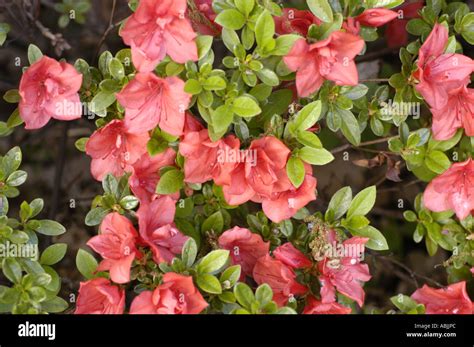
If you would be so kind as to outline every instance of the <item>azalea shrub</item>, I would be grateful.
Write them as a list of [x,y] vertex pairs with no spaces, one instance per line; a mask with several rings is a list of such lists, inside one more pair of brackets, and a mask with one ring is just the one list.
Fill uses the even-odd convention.
[[[70,62],[47,57],[32,43],[28,50],[29,66],[25,67],[18,88],[7,91],[3,99],[19,106],[6,122],[0,123],[1,135],[8,136],[19,126],[33,132],[52,122],[86,119],[97,128],[90,136],[78,139],[75,147],[90,158],[90,173],[104,192],[94,198],[84,223],[98,231],[77,254],[76,265],[84,279],[71,306],[76,314],[198,314],[202,313],[253,314],[321,314],[388,313],[365,307],[365,286],[371,284],[371,267],[364,256],[391,257],[389,242],[372,218],[379,183],[358,187],[340,185],[329,201],[318,204],[319,170],[352,149],[365,148],[377,156],[357,163],[368,168],[387,165],[386,179],[400,185],[400,166],[405,167],[411,177],[426,183],[424,193],[418,195],[410,208],[401,205],[405,225],[413,228],[413,243],[425,243],[427,253],[433,257],[440,247],[451,255],[442,263],[448,275],[446,285],[429,281],[412,293],[391,293],[392,313],[426,313],[473,314],[473,305],[467,290],[474,271],[474,91],[470,87],[474,62],[464,51],[474,43],[474,15],[465,3],[445,0],[418,1],[388,0],[351,1],[341,0],[306,0],[296,9],[272,0],[129,0],[130,16],[119,23],[118,33],[127,49],[101,52],[96,65],[81,58]],[[69,305],[58,296],[60,279],[51,266],[61,260],[66,251],[66,244],[54,244],[45,249],[38,261],[24,261],[18,256],[2,258],[3,273],[13,286],[0,286],[0,307],[3,312],[24,313],[61,312]],[[20,220],[7,218],[8,200],[27,175],[18,169],[17,147],[2,158],[0,170],[0,238],[3,243],[38,245],[36,234],[57,235],[66,231],[57,222],[33,220],[42,208],[41,200],[20,204]],[[380,72],[387,77],[361,78],[366,66],[358,63],[370,54],[374,43],[382,41],[390,49],[399,51],[399,69]],[[55,6],[61,28],[69,25],[68,11],[78,11],[75,21],[81,24],[90,6],[89,1],[62,1]],[[9,25],[0,25],[0,43],[7,37]],[[386,143],[387,150],[366,147]]]

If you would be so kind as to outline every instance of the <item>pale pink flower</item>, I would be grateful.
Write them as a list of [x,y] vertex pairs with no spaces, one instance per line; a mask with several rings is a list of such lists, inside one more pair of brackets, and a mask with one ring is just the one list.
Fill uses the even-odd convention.
[[330,80],[334,82],[338,85],[357,85],[358,81],[358,73],[354,59],[362,50],[364,46],[364,41],[358,36],[345,32],[335,31],[326,39],[309,45],[304,38],[297,40],[288,55],[284,57],[284,62],[291,71],[296,71],[296,83],[299,97],[307,97],[319,90],[325,80]]
[[145,242],[152,250],[154,261],[158,263],[165,262],[170,262],[176,255],[181,253],[184,244],[188,238],[184,235],[172,224],[173,222],[176,208],[174,200],[168,196],[162,196],[149,203],[141,204],[137,212],[137,216],[139,221],[139,231],[140,235]]
[[78,91],[80,90],[82,82],[82,75],[77,72],[73,66],[65,62],[59,62],[44,55],[43,57],[31,65],[23,74],[20,82],[19,91],[21,99],[19,105],[19,113],[25,124],[25,129],[37,129],[46,125],[51,118],[67,121],[80,118],[82,114],[82,109]]
[[416,290],[411,297],[413,299],[417,302],[425,305],[426,313],[429,314],[473,314],[473,304],[468,295],[466,289],[466,282],[462,281],[448,286],[445,288],[435,289],[425,285],[421,288]]
[[169,272],[163,275],[163,282],[152,291],[145,291],[139,294],[133,301],[131,305],[130,314],[199,314],[209,305],[202,296],[198,289],[194,286],[192,277]]
[[259,258],[264,256],[269,253],[270,243],[268,242],[264,242],[261,236],[252,232],[248,229],[237,227],[226,231],[219,237],[218,242],[220,248],[229,250],[233,265],[240,265],[242,274],[241,278],[245,278],[245,275],[252,275],[255,264]]
[[187,5],[186,0],[141,0],[135,13],[128,18],[120,34],[127,45],[131,46],[132,52],[132,59],[135,66],[140,72],[151,72],[168,54],[175,62],[183,64],[190,60],[195,61],[198,59],[197,48],[195,41],[196,35],[188,19],[185,15],[187,10]]
[[150,137],[148,133],[134,134],[129,133],[122,120],[113,120],[102,128],[96,130],[86,143],[86,153],[92,157],[91,168],[91,172],[94,178],[100,181],[109,173],[117,177],[122,175],[126,172],[130,172],[134,163],[147,151],[147,144]]
[[157,125],[162,130],[172,135],[177,136],[182,135],[185,121],[185,112],[189,105],[192,96],[184,92],[184,83],[181,79],[174,77],[160,78],[153,73],[138,73],[133,80],[128,83],[121,92],[117,94],[117,99],[121,105],[125,108],[125,124],[129,132],[134,133],[142,133],[146,131],[153,130]]
[[449,96],[449,91],[456,89],[464,85],[468,82],[470,74],[474,71],[474,61],[469,57],[459,54],[444,54],[448,39],[449,32],[447,28],[437,22],[432,31],[419,50],[419,58],[417,63],[418,69],[413,75],[419,82],[416,86],[416,90],[421,94],[426,101],[432,108],[439,109],[443,107],[447,104]]
[[136,243],[138,234],[130,221],[125,217],[115,212],[107,215],[103,220],[100,226],[100,234],[91,238],[87,244],[95,251],[100,254],[103,259],[99,265],[97,271],[110,271],[110,277],[113,282],[122,284],[130,281],[130,272],[131,266],[135,258],[140,255],[136,247]]
[[433,179],[427,187],[423,196],[423,202],[425,207],[430,210],[436,212],[441,212],[449,210],[455,211],[458,218],[462,220],[468,217],[474,209],[474,161],[470,157],[467,161],[453,164],[449,169],[439,176]]
[[79,293],[77,299],[75,314],[123,314],[125,306],[125,291],[118,286],[112,285],[110,281],[104,278],[97,278],[80,283]]

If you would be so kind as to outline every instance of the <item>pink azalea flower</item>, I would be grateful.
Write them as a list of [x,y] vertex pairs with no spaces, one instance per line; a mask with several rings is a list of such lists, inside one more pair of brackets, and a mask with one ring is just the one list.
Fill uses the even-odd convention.
[[[129,179],[129,185],[134,195],[139,199],[141,203],[148,203],[157,198],[158,196],[155,191],[160,178],[159,171],[163,167],[172,165],[175,163],[176,153],[173,149],[169,148],[162,153],[152,156],[145,152],[132,166],[132,174]],[[177,200],[179,197],[179,192],[171,196]]]
[[302,36],[306,37],[308,33],[309,27],[314,24],[319,26],[322,22],[316,17],[308,10],[300,10],[293,8],[284,8],[282,15],[278,17],[274,17],[275,25],[275,29],[276,33],[280,35],[289,34],[298,34]]
[[296,275],[293,269],[279,260],[274,259],[268,254],[258,259],[254,267],[253,274],[253,278],[259,285],[265,283],[271,287],[273,291],[273,300],[280,306],[285,306],[289,300],[295,296],[305,294],[309,289],[296,281]]
[[473,314],[473,305],[466,291],[466,282],[462,281],[451,285],[445,288],[435,289],[425,285],[421,288],[416,290],[412,295],[411,298],[420,303],[425,305],[427,315],[428,314]]
[[294,269],[307,268],[311,268],[313,264],[302,252],[297,249],[289,242],[288,242],[278,247],[273,251],[273,255],[275,259],[279,260],[288,266]]
[[186,0],[141,0],[135,13],[129,17],[120,34],[127,45],[131,46],[132,52],[132,59],[135,66],[140,72],[151,72],[164,58],[168,54],[175,62],[183,64],[188,60],[197,61],[198,57],[197,52],[197,47],[195,41],[196,35],[189,21],[185,15],[187,8]]
[[136,241],[138,234],[130,221],[125,217],[117,213],[109,213],[103,220],[100,226],[100,234],[91,238],[87,244],[103,258],[97,270],[102,271],[110,270],[110,277],[113,282],[122,284],[130,281],[130,271],[132,263],[139,253],[136,247]]
[[238,205],[246,202],[256,196],[260,199],[266,198],[270,199],[273,193],[284,191],[290,188],[291,184],[286,174],[286,165],[290,151],[285,144],[276,138],[271,136],[252,141],[249,149],[244,154],[245,159],[237,165],[232,174],[230,184],[223,186],[223,190],[226,201],[231,205]]
[[247,275],[251,275],[258,259],[269,253],[270,242],[264,242],[261,236],[252,232],[248,229],[237,227],[226,231],[219,237],[218,242],[220,248],[229,250],[232,261],[232,264],[241,266],[242,280]]
[[110,173],[117,177],[123,175],[124,172],[130,172],[134,163],[147,151],[146,145],[150,138],[147,132],[140,134],[133,134],[129,133],[121,120],[113,120],[102,128],[95,131],[86,144],[86,153],[92,157],[91,168],[91,172],[94,178],[100,181],[105,176]]
[[388,23],[385,33],[386,38],[388,46],[392,48],[396,48],[404,46],[408,43],[408,33],[406,29],[406,25],[410,19],[418,18],[420,17],[418,11],[422,9],[424,5],[424,1],[416,1],[412,2],[406,2],[402,5],[396,8],[397,12],[402,14],[402,18],[398,18]]
[[21,99],[19,105],[19,110],[20,116],[25,123],[25,129],[37,129],[46,125],[51,118],[59,120],[72,120],[80,118],[82,114],[82,109],[78,91],[80,90],[82,82],[82,75],[77,72],[73,66],[65,62],[59,62],[46,56],[44,56],[34,63],[24,72],[20,82],[19,91]]
[[175,202],[170,196],[163,196],[154,200],[150,203],[141,205],[137,212],[137,216],[139,221],[139,231],[141,236],[144,241],[152,250],[154,261],[158,263],[165,262],[170,262],[176,255],[181,253],[183,245],[187,241],[187,237],[172,225],[175,213]]
[[117,99],[121,105],[125,108],[125,125],[130,133],[142,133],[154,129],[158,124],[161,129],[170,134],[176,136],[180,136],[183,132],[185,117],[185,111],[188,107],[192,96],[184,92],[184,82],[176,77],[168,77],[164,79],[160,78],[153,73],[138,73],[133,80],[128,83],[121,92],[117,94]]
[[335,31],[326,39],[309,45],[304,38],[297,40],[288,55],[284,57],[284,62],[291,71],[296,71],[296,83],[299,97],[307,97],[319,90],[325,79],[333,81],[338,85],[356,85],[358,82],[358,73],[354,59],[362,50],[364,46],[364,41],[359,37],[350,33],[339,31]]
[[312,296],[309,296],[308,299],[307,304],[304,309],[303,314],[350,314],[352,310],[348,307],[342,305],[336,302],[324,303],[318,300]]
[[193,281],[191,276],[186,276],[170,272],[163,275],[163,283],[157,287],[154,291],[144,291],[134,299],[131,305],[130,314],[199,314],[209,305],[202,296],[198,289],[194,286]]
[[447,28],[437,22],[432,31],[419,50],[419,58],[417,63],[418,69],[413,76],[419,80],[416,89],[423,97],[432,108],[439,109],[443,107],[447,104],[449,96],[448,92],[464,85],[468,82],[470,74],[474,71],[474,61],[470,58],[460,54],[446,54],[444,53],[448,40],[449,33]]
[[448,91],[448,100],[445,106],[440,109],[431,109],[433,116],[433,124],[432,129],[434,138],[437,140],[447,140],[453,137],[459,128],[464,128],[467,136],[474,136],[474,90],[464,85],[458,88]]
[[379,27],[388,23],[397,18],[400,15],[396,12],[388,9],[382,8],[373,8],[366,10],[361,14],[356,17],[355,16],[355,20],[364,26],[373,27]]
[[238,153],[240,148],[240,143],[239,139],[232,135],[218,141],[213,142],[209,137],[207,128],[197,131],[192,131],[185,133],[179,146],[180,154],[185,157],[184,174],[185,172],[185,181],[189,183],[204,183],[214,178],[216,184],[229,184],[231,179],[230,175],[232,171],[236,166],[236,162],[225,160],[225,153]]
[[76,306],[75,314],[123,314],[125,306],[125,294],[124,290],[114,285],[112,285],[110,281],[104,278],[96,278],[82,283],[81,281]]
[[453,164],[449,169],[439,176],[432,180],[425,190],[423,197],[423,202],[426,208],[435,212],[440,212],[450,210],[455,211],[458,218],[462,220],[468,217],[474,209],[474,161],[470,157],[467,161]]
[[[191,23],[195,31],[202,35],[220,36],[222,29],[219,25],[215,23],[215,19],[217,16],[212,7],[212,0],[193,0],[196,6],[199,13],[198,14],[194,13],[188,8],[189,11],[188,16],[190,17]],[[203,15],[204,19],[198,17]]]
[[274,193],[271,198],[263,200],[262,204],[262,208],[266,216],[277,223],[294,216],[297,212],[297,211],[305,206],[310,202],[316,199],[316,193],[317,179],[312,174],[312,169],[310,165],[305,165],[306,171],[305,178],[301,186],[298,189],[291,185],[288,190],[280,192]]
[[[344,295],[356,301],[362,307],[365,298],[365,294],[361,284],[368,281],[371,277],[369,271],[368,264],[360,264],[360,257],[364,250],[364,246],[367,242],[369,238],[353,237],[341,243],[343,248],[351,253],[347,254],[340,258],[331,259],[327,257],[317,264],[320,272],[321,291],[322,303],[328,303],[335,302],[336,289]],[[336,264],[333,260],[337,260]]]

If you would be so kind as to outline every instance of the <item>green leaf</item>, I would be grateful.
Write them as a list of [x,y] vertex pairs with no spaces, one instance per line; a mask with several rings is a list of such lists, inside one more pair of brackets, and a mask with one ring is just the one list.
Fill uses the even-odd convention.
[[380,231],[373,227],[369,225],[363,229],[350,229],[352,235],[357,236],[369,238],[369,240],[366,245],[367,248],[380,251],[389,249],[387,242],[384,236]]
[[247,17],[252,11],[255,5],[255,0],[235,0],[235,4],[238,10],[242,13]]
[[218,279],[214,276],[209,274],[203,273],[205,274],[198,274],[197,277],[196,281],[199,288],[208,293],[213,294],[221,294],[222,292],[222,288],[221,284]]
[[106,92],[104,91],[100,91],[100,92],[96,94],[88,106],[90,111],[94,113],[97,113],[106,109],[116,101],[115,93]]
[[324,22],[332,22],[334,18],[333,17],[333,12],[328,0],[307,0],[307,3],[312,13],[318,18]]
[[435,151],[430,151],[426,157],[425,158],[425,165],[432,171],[438,174],[440,174],[447,170],[451,165],[451,163],[449,159],[446,155],[446,154],[440,151],[434,150]]
[[30,44],[28,48],[28,58],[30,65],[31,65],[43,57],[43,55],[41,51],[36,45],[32,44]]
[[66,229],[59,223],[55,221],[51,220],[41,220],[37,222],[39,222],[39,226],[35,229],[35,231],[41,234],[51,236],[55,236],[60,235],[66,232]]
[[6,40],[8,32],[10,31],[10,25],[9,25],[6,23],[0,23],[0,46],[2,46]]
[[215,111],[211,113],[212,125],[214,129],[217,133],[225,132],[228,128],[232,122],[234,117],[234,114],[230,106],[224,105],[223,105],[218,107]]
[[295,187],[295,188],[299,188],[303,182],[305,177],[305,169],[303,161],[299,158],[295,157],[292,156],[288,161],[286,168],[287,175],[291,182]]
[[14,172],[8,177],[7,181],[6,179],[6,184],[12,187],[16,187],[21,185],[25,182],[27,178],[27,174],[25,171],[19,170]]
[[302,109],[298,113],[295,117],[294,121],[295,129],[300,130],[306,130],[312,127],[319,119],[321,112],[322,105],[320,100],[311,103],[307,105]]
[[362,84],[358,84],[357,86],[350,87],[346,87],[347,89],[341,94],[352,100],[356,100],[361,98],[366,95],[369,89],[366,85]]
[[201,93],[202,91],[202,87],[199,81],[195,79],[191,79],[187,80],[184,87],[184,91],[189,94],[193,95],[197,95]]
[[399,309],[403,312],[407,312],[413,309],[417,306],[417,304],[414,300],[409,297],[405,295],[400,294],[398,295],[390,298],[391,302]]
[[266,85],[274,87],[279,85],[280,83],[279,79],[276,73],[269,69],[265,68],[264,68],[259,71],[256,71],[256,74],[259,79]]
[[239,265],[234,265],[229,267],[221,274],[220,279],[221,283],[225,286],[225,282],[229,281],[228,282],[228,287],[226,287],[226,289],[231,287],[235,285],[239,279],[241,275],[241,266]]
[[273,38],[275,31],[275,23],[272,16],[269,11],[265,10],[260,14],[257,20],[255,28],[255,34],[258,47],[265,48]]
[[296,41],[301,38],[301,36],[292,34],[287,34],[289,35],[280,35],[280,36],[276,38],[276,44],[274,50],[271,51],[271,55],[280,56],[284,56],[288,54]]
[[207,55],[207,54],[211,49],[213,41],[213,37],[209,35],[199,35],[196,39],[196,43],[198,51],[198,59],[200,60]]
[[98,266],[97,260],[89,253],[85,250],[79,249],[79,250],[76,257],[76,266],[81,274],[87,279],[90,279],[94,277],[94,273],[96,270]]
[[22,274],[22,270],[20,264],[13,258],[4,258],[2,264],[2,269],[4,274],[11,282],[16,284],[21,282]]
[[41,306],[44,311],[51,313],[60,313],[64,311],[68,308],[68,302],[61,298],[57,296],[53,298],[45,301],[41,303]]
[[301,131],[297,133],[297,140],[303,145],[318,149],[322,149],[324,147],[323,146],[320,140],[317,135],[308,131]]
[[19,109],[18,108],[14,110],[14,111],[10,116],[7,121],[7,127],[12,128],[14,128],[24,123],[23,119],[21,118],[19,113]]
[[461,139],[463,134],[463,130],[461,129],[460,128],[452,138],[448,140],[440,141],[434,140],[432,137],[429,141],[428,148],[430,150],[436,149],[436,150],[444,152],[449,150],[458,144],[458,143]]
[[299,158],[308,163],[314,165],[326,165],[334,160],[334,156],[330,152],[323,148],[320,149],[316,148],[307,147],[303,147],[298,154]]
[[216,272],[224,266],[227,262],[229,258],[229,250],[214,250],[209,253],[204,257],[201,260],[197,267],[197,271],[200,273],[212,273]]
[[139,202],[139,199],[136,197],[132,195],[130,195],[123,197],[119,202],[120,206],[124,209],[127,210],[131,210],[138,206]]
[[206,90],[210,91],[214,91],[226,89],[227,84],[225,80],[222,77],[218,76],[211,76],[205,80],[202,84],[202,87]]
[[273,297],[273,292],[271,288],[268,284],[264,283],[258,287],[255,293],[255,297],[258,302],[259,302],[260,306],[261,307],[262,307],[271,302]]
[[172,194],[179,191],[183,187],[184,173],[176,169],[171,170],[167,171],[161,176],[158,184],[156,189],[156,193],[165,195],[168,194]]
[[461,32],[463,37],[469,44],[474,45],[474,13],[472,12],[464,16],[461,23]]
[[234,294],[237,301],[241,306],[249,310],[250,310],[252,305],[256,300],[256,299],[253,292],[249,286],[243,283],[239,282],[234,288]]
[[196,241],[192,238],[190,236],[186,242],[183,247],[182,250],[182,260],[185,265],[189,268],[190,267],[194,264],[197,254],[197,246]]
[[20,97],[18,89],[10,89],[12,90],[8,90],[3,96],[3,98],[6,102],[14,104],[19,102],[21,98]]
[[326,221],[332,221],[340,219],[348,210],[352,200],[352,191],[350,187],[344,187],[339,190],[335,193],[331,199],[326,212]]
[[75,146],[79,151],[84,152],[86,151],[86,146],[87,142],[89,139],[88,137],[84,137],[75,141]]
[[85,218],[85,224],[88,226],[95,226],[100,224],[103,219],[110,211],[109,209],[101,207],[97,207],[92,209],[92,210],[88,212]]
[[246,19],[242,13],[241,13],[235,9],[227,9],[218,14],[218,15],[215,20],[215,22],[225,28],[233,30],[239,30],[245,25]]
[[371,186],[366,188],[358,193],[354,198],[351,203],[347,213],[347,218],[349,219],[353,216],[365,216],[373,207],[375,203],[376,197],[376,186]]
[[253,117],[261,113],[262,111],[257,103],[252,98],[245,96],[241,96],[235,99],[231,110],[239,116],[244,117]]
[[[239,37],[235,31],[233,30],[228,29],[224,28],[222,31],[222,39],[224,43],[224,44],[228,49],[229,51],[234,52],[235,47],[240,44],[240,40]],[[234,64],[235,66],[235,62],[234,60]],[[229,57],[229,58],[233,59],[230,57]]]
[[206,219],[203,223],[201,227],[201,231],[204,232],[210,231],[212,230],[216,233],[221,233],[223,229],[224,225],[224,221],[222,213],[223,212],[217,211]]
[[340,109],[339,112],[342,118],[341,129],[343,134],[347,139],[350,143],[356,146],[360,145],[361,139],[361,133],[358,121],[351,111],[345,110]]
[[115,58],[112,58],[109,63],[109,69],[111,76],[118,80],[122,79],[125,75],[125,71],[124,67],[119,59]]
[[57,263],[62,260],[66,253],[67,249],[67,244],[63,243],[57,243],[59,244],[54,244],[45,249],[42,254],[40,258],[40,263],[43,265],[53,265]]

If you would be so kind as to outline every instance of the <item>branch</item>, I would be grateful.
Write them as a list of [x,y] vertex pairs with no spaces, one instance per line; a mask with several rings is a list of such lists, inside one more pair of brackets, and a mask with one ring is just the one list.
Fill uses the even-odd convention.
[[[399,136],[390,136],[392,137],[387,137],[379,139],[369,141],[360,143],[359,147],[368,146],[376,144],[388,142],[390,140],[394,138],[396,138]],[[351,144],[346,144],[341,146],[334,148],[336,149],[331,150],[331,153],[334,154],[344,151],[354,146]]]
[[99,42],[95,52],[94,59],[98,57],[100,50],[110,32],[116,28],[122,21],[115,23],[113,23],[116,7],[116,0],[113,0],[111,12],[109,19],[108,27],[107,28],[103,34]]

